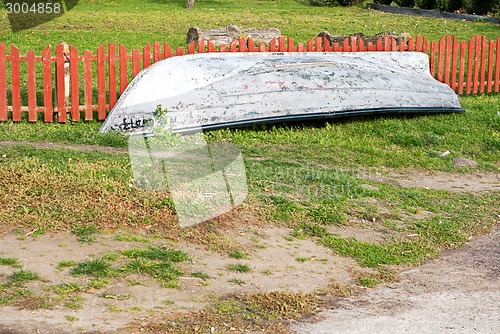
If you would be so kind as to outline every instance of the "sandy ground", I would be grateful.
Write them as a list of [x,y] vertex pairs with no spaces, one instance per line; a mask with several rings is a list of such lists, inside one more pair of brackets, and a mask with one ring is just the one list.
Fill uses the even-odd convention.
[[419,267],[402,272],[403,280],[370,290],[364,295],[345,299],[317,316],[323,319],[315,323],[306,323],[292,322],[290,327],[293,332],[302,334],[367,333],[477,333],[488,334],[500,333],[500,225],[497,225],[492,233],[475,239],[462,249],[445,252],[441,258],[429,262]]

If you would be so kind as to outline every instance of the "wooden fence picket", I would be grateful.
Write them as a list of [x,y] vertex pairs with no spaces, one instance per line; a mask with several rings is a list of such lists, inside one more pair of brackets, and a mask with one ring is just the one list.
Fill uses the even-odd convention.
[[21,92],[20,88],[21,84],[20,73],[20,60],[19,49],[13,45],[11,45],[11,76],[12,82],[11,86],[12,100],[12,117],[13,121],[21,121]]
[[43,88],[44,100],[44,111],[43,109],[44,117],[44,122],[53,122],[53,103],[52,96],[53,92],[52,75],[52,69],[51,50],[50,46],[45,47],[42,52],[43,72],[43,82],[44,90]]
[[[141,50],[135,49],[128,51],[124,45],[111,44],[99,46],[95,54],[86,49],[81,55],[75,47],[61,44],[56,45],[54,57],[49,46],[42,50],[41,57],[31,50],[21,56],[18,47],[10,45],[10,56],[5,45],[0,42],[0,121],[12,120],[18,122],[26,115],[29,122],[38,121],[38,113],[43,112],[43,122],[53,122],[55,113],[58,122],[66,122],[69,115],[72,121],[79,121],[83,111],[85,120],[105,120],[108,111],[116,105],[118,96],[122,94],[130,82],[141,70],[163,59],[188,54],[211,52],[352,52],[377,51],[422,52],[428,54],[430,74],[440,81],[448,85],[458,94],[486,93],[499,92],[500,84],[500,36],[495,40],[488,40],[483,36],[473,36],[467,41],[460,41],[454,36],[445,36],[437,41],[428,41],[426,37],[418,36],[406,40],[385,36],[375,41],[365,42],[362,38],[349,37],[339,41],[332,42],[328,39],[319,37],[310,38],[306,43],[295,43],[293,39],[284,37],[274,38],[267,45],[262,42],[256,43],[251,37],[234,40],[228,45],[221,44],[217,48],[212,42],[200,40],[189,44],[186,49],[181,47],[174,49],[167,43],[155,42],[144,46]],[[37,62],[41,63],[41,77],[43,77],[43,99],[37,98]],[[21,91],[22,86],[27,88],[27,93]],[[79,104],[83,91],[83,105]]]
[[7,90],[7,76],[6,61],[7,63],[6,55],[6,51],[5,44],[1,43],[0,46],[0,121],[8,121]]
[[37,112],[36,89],[36,74],[35,53],[33,50],[27,51],[27,84],[28,106],[28,122],[35,122],[37,119]]
[[80,115],[79,86],[79,75],[78,71],[79,65],[78,67],[80,61],[78,55],[78,50],[74,46],[70,46],[69,50],[70,80],[71,104],[71,117],[72,121],[80,121]]

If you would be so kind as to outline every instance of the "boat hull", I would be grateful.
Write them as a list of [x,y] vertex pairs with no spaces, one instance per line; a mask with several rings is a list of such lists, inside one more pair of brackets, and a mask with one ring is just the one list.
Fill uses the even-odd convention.
[[[158,124],[179,133],[289,121],[320,119],[366,114],[436,112],[463,112],[457,96],[450,87],[435,80],[430,74],[427,55],[415,52],[380,52],[324,53],[309,52],[305,53],[208,53],[169,58],[154,64],[140,73],[124,92],[101,128],[101,132],[114,131],[147,133],[152,125]],[[153,113],[159,105],[167,111],[167,118],[160,123]]]

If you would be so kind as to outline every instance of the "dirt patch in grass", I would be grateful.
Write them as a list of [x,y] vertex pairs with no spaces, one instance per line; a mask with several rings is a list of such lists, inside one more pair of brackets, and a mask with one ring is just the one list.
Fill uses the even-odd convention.
[[437,190],[444,190],[456,192],[475,192],[496,191],[500,191],[500,172],[479,172],[465,173],[455,172],[451,173],[436,171],[410,170],[402,170],[382,169],[382,171],[374,173],[364,172],[359,174],[361,177],[371,181],[395,184],[403,187],[412,188],[421,188]]
[[[215,251],[208,249],[204,246],[180,241],[173,244],[171,240],[150,238],[148,242],[117,241],[116,234],[100,234],[93,243],[80,243],[75,235],[63,233],[41,235],[35,238],[13,233],[4,234],[1,238],[0,258],[17,258],[23,269],[37,273],[40,279],[25,286],[30,292],[30,296],[15,299],[3,306],[0,318],[0,330],[14,329],[22,332],[59,333],[72,332],[76,329],[89,332],[113,331],[123,327],[132,321],[135,327],[153,330],[159,326],[154,318],[174,319],[188,313],[199,312],[197,316],[202,318],[206,308],[211,305],[224,310],[224,304],[218,299],[222,296],[236,296],[236,302],[255,306],[252,297],[264,302],[270,293],[281,293],[283,298],[306,295],[327,286],[333,282],[343,286],[349,286],[357,283],[353,271],[362,270],[353,259],[340,257],[311,240],[301,240],[289,237],[291,230],[281,227],[239,226],[223,231],[244,256],[240,259],[231,258],[222,248]],[[178,265],[183,272],[177,289],[162,287],[159,281],[147,275],[136,274],[105,278],[99,286],[91,276],[71,276],[71,270],[79,263],[100,258],[108,258],[113,264],[113,253],[152,245],[184,250],[192,260]],[[268,309],[261,306],[262,318],[255,327],[271,328],[277,312],[291,311],[293,307],[309,312],[310,305],[306,303],[279,307],[278,303]],[[7,266],[0,266],[0,282],[4,281],[18,269]],[[248,270],[236,271],[229,269],[235,265],[244,265]]]

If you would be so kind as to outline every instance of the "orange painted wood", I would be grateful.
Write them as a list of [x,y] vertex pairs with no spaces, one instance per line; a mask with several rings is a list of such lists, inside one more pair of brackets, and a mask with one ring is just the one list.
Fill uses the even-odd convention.
[[286,51],[285,44],[285,38],[281,36],[281,37],[278,38],[278,48],[279,52],[284,52]]
[[418,52],[422,52],[422,43],[421,36],[417,36],[416,39],[416,51]]
[[65,56],[64,53],[64,45],[58,44],[56,47],[56,83],[57,101],[57,105],[58,121],[63,123],[67,121],[65,94],[64,71]]
[[219,52],[227,52],[227,47],[224,43],[220,43],[222,44],[219,44]]
[[295,44],[292,38],[289,37],[287,40],[287,51],[290,52],[295,52],[297,51],[297,47],[296,49]]
[[450,85],[451,77],[450,79],[451,63],[450,65],[451,59],[452,43],[451,36],[447,36],[446,39],[445,51],[444,66],[444,82],[449,85]]
[[431,76],[435,77],[436,71],[436,54],[437,46],[435,41],[431,41],[430,50],[430,68]]
[[271,39],[271,40],[269,44],[269,51],[272,52],[276,52],[278,51],[276,38],[275,38]]
[[132,79],[135,78],[135,77],[140,71],[141,54],[140,54],[139,50],[132,50]]
[[472,91],[472,86],[473,66],[473,60],[475,52],[475,38],[471,37],[469,41],[468,47],[468,51],[467,55],[468,59],[467,66],[466,87],[466,94],[470,94]]
[[172,52],[172,48],[171,47],[168,43],[164,43],[164,59],[169,58],[173,56]]
[[443,37],[439,40],[438,45],[438,64],[437,75],[436,79],[441,82],[445,82],[446,84],[447,79],[443,79],[443,75],[445,60],[445,54],[446,56],[445,49],[445,38]]
[[120,75],[119,73],[120,81],[120,94],[122,94],[128,84],[128,75],[127,66],[128,58],[127,51],[126,47],[121,44],[119,46],[119,51],[120,71]]
[[210,41],[207,41],[207,52],[214,52],[215,50],[214,44]]
[[[84,92],[85,114],[85,120],[93,120],[93,107],[92,109],[93,101],[93,86],[92,79],[93,75],[92,68],[92,55],[89,50],[85,50],[83,55],[84,69]],[[126,70],[126,61],[122,62],[120,59],[120,69],[124,65]],[[120,44],[120,51],[121,59],[123,54],[122,46]],[[125,83],[126,81],[126,75],[125,77]],[[121,86],[122,84],[122,78],[121,81]]]
[[71,121],[80,121],[80,112],[79,108],[80,104],[79,99],[79,75],[78,66],[79,62],[77,49],[73,46],[69,46],[70,76],[70,83],[71,105]]
[[0,43],[0,121],[7,121],[8,117],[7,100],[7,90],[6,69],[6,64],[7,60],[6,53],[6,48],[4,43]]
[[350,50],[351,52],[355,52],[359,50],[358,49],[357,42],[355,37],[351,37],[350,40]]
[[105,62],[105,55],[104,44],[97,48],[97,92],[98,114],[98,120],[104,120],[106,117],[106,97]]
[[238,51],[241,52],[246,52],[248,51],[247,44],[247,40],[245,38],[241,37],[239,40],[238,45]]
[[148,44],[143,47],[143,69],[144,69],[150,66],[151,62],[151,48],[150,44]]
[[496,53],[495,72],[495,79],[494,90],[495,92],[499,92],[500,84],[500,37],[497,38],[496,49]]
[[322,42],[322,38],[320,37],[316,37],[315,40],[315,51],[320,52],[324,51],[323,50]]
[[161,60],[162,59],[161,44],[158,42],[154,42],[153,45],[153,62],[155,63]]
[[300,43],[300,41],[297,45],[297,52],[304,52],[304,47],[303,43]]
[[383,51],[382,40],[382,38],[379,38],[375,43],[375,51]]
[[474,64],[473,93],[478,93],[479,83],[479,73],[480,65],[481,45],[481,36],[477,35],[476,38],[475,45]]
[[197,43],[196,48],[198,53],[204,53],[205,51],[205,41],[203,40],[198,40]]
[[415,40],[414,38],[410,38],[408,42],[407,51],[414,51],[415,49]]
[[493,40],[489,40],[488,51],[488,72],[486,92],[490,93],[492,92],[493,82],[493,72],[494,54],[494,50],[495,44]]
[[459,50],[459,46],[457,38],[453,37],[452,39],[452,43],[451,48],[452,46],[451,59],[451,82],[450,84],[452,89],[456,92],[457,92],[457,55]]
[[429,43],[426,37],[423,37],[422,43],[422,47],[421,51],[425,53],[427,53],[429,48]]
[[10,48],[11,50],[11,81],[12,103],[12,115],[13,121],[21,121],[21,104],[20,81],[20,64],[19,49],[12,44]]
[[28,121],[33,122],[37,120],[37,111],[36,90],[36,81],[35,76],[36,78],[35,54],[34,52],[35,51],[31,50],[27,52],[27,79],[28,101]]
[[116,62],[117,58],[116,49],[116,44],[108,44],[108,72],[109,94],[109,109],[111,110],[117,102],[117,81]]
[[459,69],[458,88],[458,92],[459,94],[463,94],[464,88],[465,68],[465,57],[467,45],[465,41],[461,41],[460,44],[460,58]]
[[374,42],[368,42],[367,47],[367,51],[371,51],[372,52],[376,50],[376,46],[372,43]]
[[343,52],[347,52],[350,51],[349,40],[349,38],[345,38],[342,44],[342,50]]
[[48,46],[42,50],[43,83],[44,103],[44,122],[53,122],[53,107],[52,94],[53,90],[52,73],[53,73],[52,69],[51,50],[50,46]]
[[176,47],[176,56],[180,56],[184,54],[184,49],[182,47],[178,47],[177,49]]
[[397,41],[392,37],[388,38],[388,39],[390,42],[391,51],[397,51]]
[[307,52],[315,51],[314,50],[313,44],[314,42],[313,38],[312,38],[307,41],[306,53]]
[[366,51],[366,47],[364,42],[360,37],[359,42],[359,46],[358,44],[359,51],[363,52]]
[[194,41],[189,44],[187,50],[189,55],[190,54],[194,54],[195,48],[195,43]]
[[234,40],[230,43],[229,47],[229,51],[232,52],[236,52],[237,50],[237,45],[236,40]]
[[391,43],[392,45],[391,41],[388,36],[384,36],[383,40],[385,41],[383,43],[384,47],[384,51],[390,51],[391,49]]
[[479,92],[484,94],[486,81],[485,82],[486,69],[486,65],[487,45],[486,39],[483,35],[481,38],[481,46],[480,67],[480,71]]

